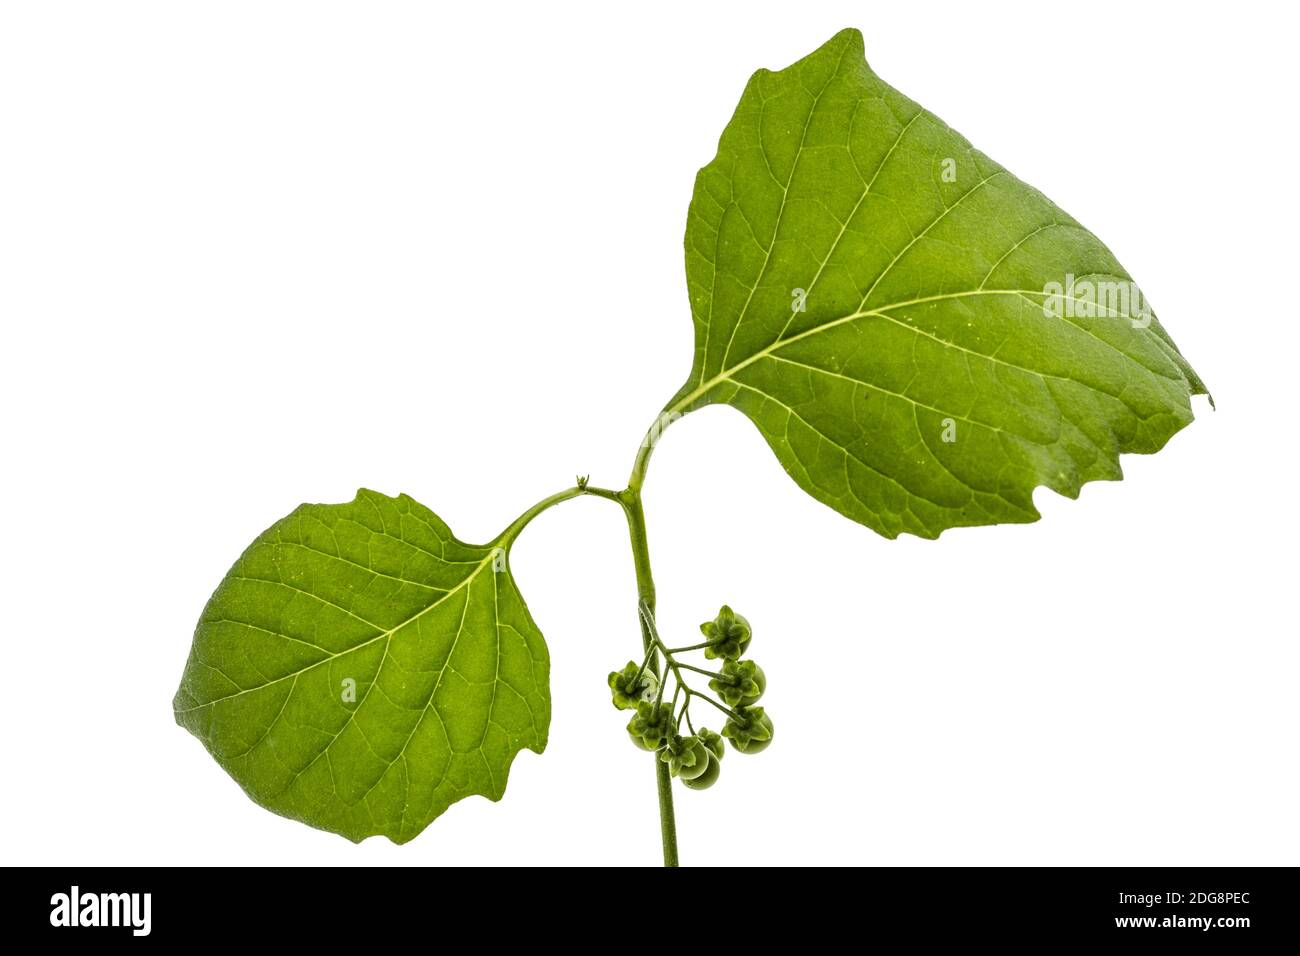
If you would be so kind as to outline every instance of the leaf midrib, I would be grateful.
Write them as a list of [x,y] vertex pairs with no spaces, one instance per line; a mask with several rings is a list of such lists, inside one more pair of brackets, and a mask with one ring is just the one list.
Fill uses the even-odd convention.
[[[891,303],[868,310],[861,310],[804,331],[788,338],[780,338],[737,364],[721,371],[716,375],[670,405],[665,412],[670,415],[681,414],[696,401],[705,396],[716,386],[732,380],[735,374],[783,347],[852,321],[872,317],[884,318],[918,334],[925,334],[923,330],[886,314],[893,310],[919,304],[956,299],[970,296],[1001,295],[1034,296],[1045,297],[1049,294],[1039,290],[1013,289],[977,289],[918,298]],[[1173,377],[1150,368],[1082,326],[1070,322],[1073,327],[1080,329],[1149,373],[1172,381]],[[1092,301],[1062,295],[1062,301],[1086,302],[1091,308],[1105,308]],[[1045,378],[1061,378],[1035,369],[1020,368],[1024,372]],[[947,347],[962,348],[955,344],[934,336],[929,336]],[[965,351],[988,360],[992,357],[965,348]],[[1117,311],[1107,317],[1120,318],[1132,318]]]

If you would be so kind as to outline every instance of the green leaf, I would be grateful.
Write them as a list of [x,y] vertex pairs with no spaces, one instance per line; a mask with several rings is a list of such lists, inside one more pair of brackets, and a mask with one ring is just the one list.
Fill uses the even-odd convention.
[[[750,80],[713,160],[697,177],[684,244],[696,346],[691,377],[667,408],[668,419],[712,403],[729,403],[752,419],[796,482],[816,498],[889,538],[905,532],[932,538],[948,527],[1036,520],[1032,491],[1039,484],[1074,498],[1085,481],[1120,478],[1119,453],[1155,451],[1192,419],[1189,397],[1206,389],[1135,292],[1125,301],[1131,279],[1101,242],[1037,191],[1018,180],[935,117],[881,81],[866,65],[860,33],[847,29],[809,56],[777,74],[762,69]],[[1116,283],[1102,295],[1090,294],[1088,282]]]
[[545,746],[550,715],[547,648],[506,567],[506,536],[497,544],[476,547],[459,541],[435,514],[405,495],[394,498],[363,490],[349,504],[304,504],[263,533],[240,557],[210,599],[201,617],[174,708],[177,722],[191,731],[256,802],[277,813],[359,840],[379,833],[400,844],[414,837],[455,801],[475,793],[500,800],[514,755],[525,747],[540,753]]

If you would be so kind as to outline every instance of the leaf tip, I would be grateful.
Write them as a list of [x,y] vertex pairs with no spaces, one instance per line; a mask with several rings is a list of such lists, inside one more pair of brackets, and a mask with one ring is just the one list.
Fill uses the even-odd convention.
[[846,27],[833,36],[827,45],[841,45],[849,49],[864,52],[866,47],[863,35],[859,29],[854,27]]
[[814,51],[794,63],[787,69],[792,69],[821,60],[824,58],[842,61],[850,59],[851,54],[865,63],[865,41],[860,29],[848,27],[839,31]]

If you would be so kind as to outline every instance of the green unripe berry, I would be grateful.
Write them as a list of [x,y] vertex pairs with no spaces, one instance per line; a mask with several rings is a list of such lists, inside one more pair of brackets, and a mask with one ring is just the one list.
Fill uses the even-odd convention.
[[710,688],[730,707],[754,705],[766,690],[766,680],[763,670],[752,660],[734,661],[728,660],[722,667],[722,678],[712,678],[709,683]]
[[636,715],[632,717],[627,726],[628,733],[639,746],[646,750],[655,751],[665,746],[674,733],[672,709],[666,704],[647,701],[638,701]]
[[759,753],[770,745],[773,734],[773,723],[761,707],[739,707],[737,711],[737,717],[729,719],[722,732],[739,752],[747,754]]
[[706,772],[711,754],[702,741],[696,736],[683,737],[674,734],[660,754],[660,759],[667,764],[671,775],[684,780],[691,780]]
[[640,749],[650,752],[655,752],[660,748],[653,746],[646,742],[644,738],[632,731],[629,726],[628,732],[629,740]]
[[693,790],[703,790],[712,786],[717,780],[720,774],[720,760],[711,750],[708,751],[707,768],[698,776],[690,779],[680,778],[685,786]]
[[719,734],[705,727],[701,727],[696,735],[705,746],[718,760],[722,759],[725,753],[725,747],[723,739]]

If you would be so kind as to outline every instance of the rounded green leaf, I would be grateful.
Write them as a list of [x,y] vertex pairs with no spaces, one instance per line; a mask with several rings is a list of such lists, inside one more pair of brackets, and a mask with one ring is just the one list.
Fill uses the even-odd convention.
[[417,835],[453,802],[474,793],[500,800],[514,755],[524,747],[540,753],[545,746],[550,714],[547,648],[508,571],[503,547],[466,545],[431,511],[404,495],[394,498],[363,490],[349,504],[303,505],[258,537],[233,566],[203,610],[174,708],[177,721],[200,738],[217,761],[257,803],[277,813],[358,840],[379,833],[401,844]]

